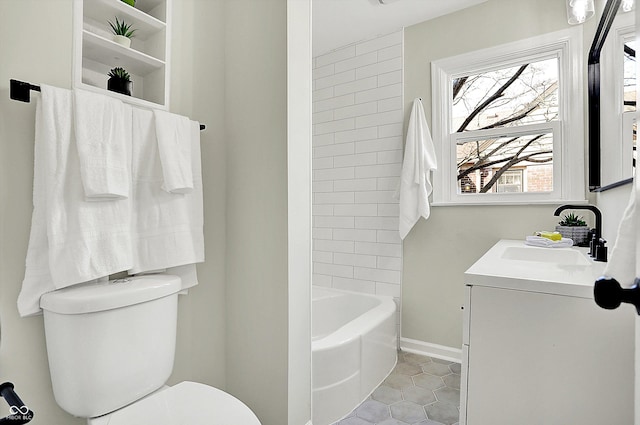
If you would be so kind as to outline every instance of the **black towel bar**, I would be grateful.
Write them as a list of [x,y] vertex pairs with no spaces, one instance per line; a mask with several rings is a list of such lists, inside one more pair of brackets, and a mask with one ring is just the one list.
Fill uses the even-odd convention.
[[[30,90],[41,92],[40,86],[35,85],[25,82],[13,79],[10,79],[10,99],[28,103],[30,102]],[[200,124],[200,130],[203,130],[207,127],[203,124]]]

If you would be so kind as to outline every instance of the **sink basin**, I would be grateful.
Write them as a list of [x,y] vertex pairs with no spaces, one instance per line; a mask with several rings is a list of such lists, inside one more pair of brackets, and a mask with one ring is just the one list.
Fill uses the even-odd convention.
[[507,260],[527,261],[567,266],[587,266],[593,263],[588,259],[579,251],[569,248],[542,248],[527,246],[511,246],[505,248],[502,254],[501,258]]
[[469,268],[465,273],[465,283],[469,286],[479,286],[527,291],[548,294],[566,295],[593,300],[593,291],[594,281],[604,274],[606,263],[594,261],[588,257],[587,249],[578,247],[554,248],[537,247],[527,245],[521,240],[503,240],[499,241]]

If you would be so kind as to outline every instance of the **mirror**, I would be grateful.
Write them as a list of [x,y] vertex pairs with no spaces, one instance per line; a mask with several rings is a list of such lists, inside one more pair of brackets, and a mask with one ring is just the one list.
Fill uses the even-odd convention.
[[[636,137],[635,110],[635,34],[633,13],[626,13],[616,19],[622,0],[607,0],[588,57],[589,136],[589,190],[596,192],[601,192],[632,182],[635,165],[635,141]],[[617,24],[612,30],[615,19]]]

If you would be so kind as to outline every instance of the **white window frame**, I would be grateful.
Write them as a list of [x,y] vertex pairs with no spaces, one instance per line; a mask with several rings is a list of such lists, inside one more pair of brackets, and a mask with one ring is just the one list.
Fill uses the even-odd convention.
[[[585,200],[584,149],[584,97],[583,76],[585,72],[582,47],[582,29],[576,27],[447,58],[432,62],[432,133],[438,161],[438,169],[434,174],[433,205],[477,205],[581,202]],[[455,133],[451,126],[452,80],[459,77],[543,60],[557,57],[559,61],[559,120],[544,123],[520,125],[522,126],[473,131],[472,135],[465,133]],[[536,134],[540,132],[552,132],[554,137],[553,154],[553,172],[554,190],[550,192],[459,194],[457,188],[456,141],[478,140],[480,135],[490,137]]]
[[[632,149],[632,138],[630,134],[636,113],[632,112],[624,113],[623,97],[624,80],[623,76],[624,66],[624,45],[627,40],[635,37],[634,13],[618,14],[613,24],[602,48],[600,60],[600,92],[601,144],[601,178],[603,186],[628,178],[633,174],[631,159],[633,154]],[[613,143],[613,141],[623,141],[620,143]]]

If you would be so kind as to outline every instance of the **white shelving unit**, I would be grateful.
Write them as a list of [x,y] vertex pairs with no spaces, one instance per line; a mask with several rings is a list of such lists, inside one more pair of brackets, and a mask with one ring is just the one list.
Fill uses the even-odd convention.
[[[137,0],[135,8],[119,0],[74,0],[74,51],[73,82],[76,87],[107,94],[131,103],[152,108],[167,109],[169,104],[169,74],[171,0]],[[130,73],[133,84],[132,96],[127,96],[106,90],[109,70],[115,67],[122,67]],[[130,49],[113,41],[109,21],[115,22],[116,17],[120,20],[132,25],[136,29]]]

